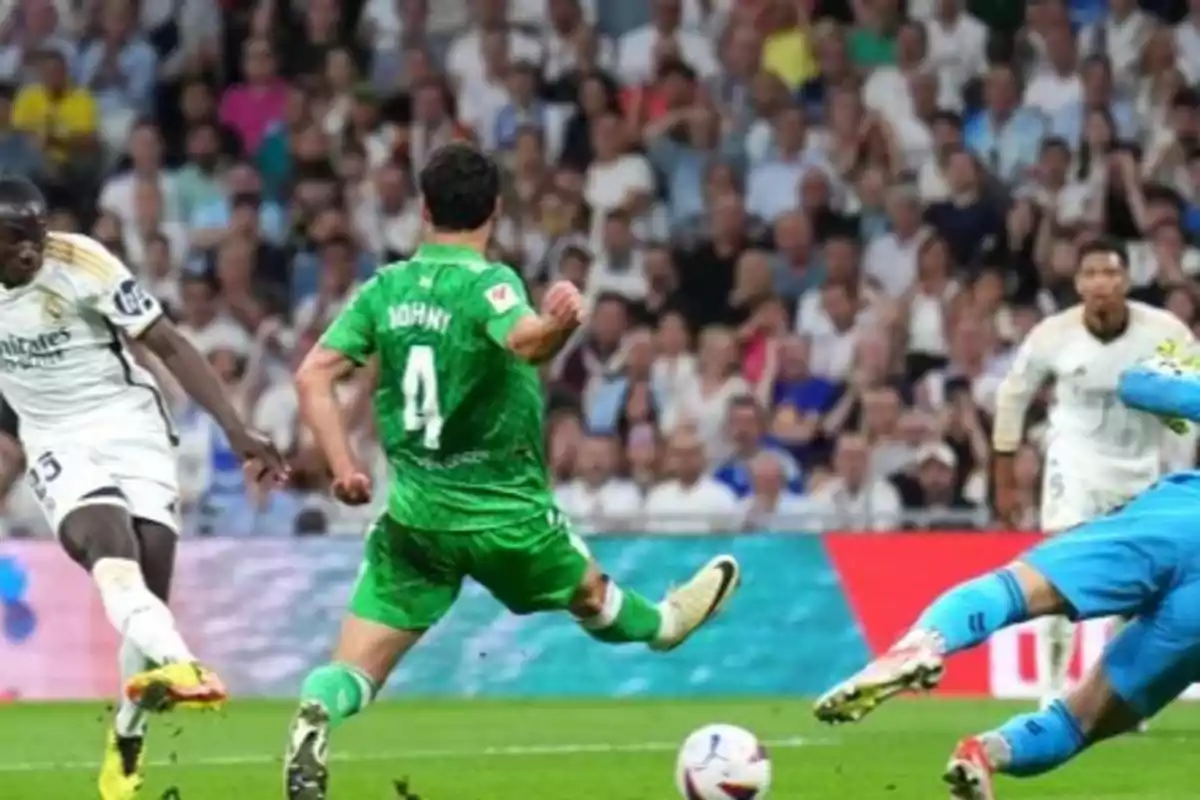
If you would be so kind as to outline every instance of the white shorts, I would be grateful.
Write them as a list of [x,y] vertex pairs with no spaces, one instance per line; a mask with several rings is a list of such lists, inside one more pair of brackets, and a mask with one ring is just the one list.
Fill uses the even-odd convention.
[[1054,534],[1108,513],[1120,505],[1127,502],[1154,482],[1149,476],[1145,481],[1123,482],[1097,481],[1083,470],[1065,468],[1057,459],[1051,458],[1045,462],[1040,522],[1041,531],[1048,534]]
[[103,441],[88,441],[85,434],[76,442],[26,444],[27,479],[40,507],[52,530],[57,534],[63,520],[75,509],[92,505],[115,505],[126,509],[132,517],[144,519],[161,524],[176,532],[180,528],[177,464],[173,447],[162,432],[155,431],[141,436]]

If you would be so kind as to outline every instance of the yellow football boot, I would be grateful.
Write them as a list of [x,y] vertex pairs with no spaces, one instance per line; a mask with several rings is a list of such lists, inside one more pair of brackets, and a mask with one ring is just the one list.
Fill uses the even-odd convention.
[[104,756],[98,781],[98,786],[101,800],[134,800],[143,784],[144,776],[144,737],[117,738],[115,732],[109,729]]
[[140,673],[129,679],[125,686],[125,695],[144,710],[154,713],[163,713],[177,708],[188,709],[220,709],[227,697],[227,691],[223,683],[215,673],[195,662],[168,664]]

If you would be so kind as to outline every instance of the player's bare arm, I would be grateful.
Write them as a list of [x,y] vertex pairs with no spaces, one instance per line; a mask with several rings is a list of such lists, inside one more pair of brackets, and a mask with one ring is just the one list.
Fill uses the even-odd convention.
[[1046,381],[1050,372],[1042,353],[1047,329],[1051,322],[1045,320],[1032,330],[1021,347],[1010,369],[997,388],[992,436],[992,468],[995,510],[1000,521],[1009,525],[1016,524],[1017,498],[1015,467],[1015,454],[1022,441],[1026,414],[1033,397]]
[[341,406],[336,397],[335,388],[337,382],[352,373],[358,365],[343,353],[317,343],[308,353],[296,372],[294,379],[302,420],[312,431],[333,475],[333,491],[340,501],[353,505],[370,502],[372,489],[369,475],[359,466],[352,450]]
[[268,438],[248,427],[227,398],[220,380],[207,361],[166,317],[160,317],[141,334],[138,341],[158,357],[188,395],[214,418],[229,438],[231,447],[256,471],[255,481],[270,476],[278,480],[285,479],[287,472],[287,464]]
[[536,316],[531,314],[516,322],[509,334],[506,342],[508,349],[519,357],[531,363],[542,363],[554,357],[584,320],[583,300],[577,288],[571,282],[561,281],[551,286],[543,300],[542,312]]

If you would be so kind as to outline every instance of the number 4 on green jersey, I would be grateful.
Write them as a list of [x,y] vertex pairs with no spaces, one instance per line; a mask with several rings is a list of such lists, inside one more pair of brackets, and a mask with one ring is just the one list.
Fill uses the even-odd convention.
[[473,531],[543,515],[553,504],[542,445],[543,393],[536,369],[507,350],[508,335],[519,319],[534,314],[516,272],[502,264],[490,263],[468,248],[424,244],[411,260],[385,267],[365,285],[324,334],[320,343],[359,364],[376,355],[380,367],[373,399],[379,437],[390,467],[388,502],[390,516],[402,524],[426,530]]

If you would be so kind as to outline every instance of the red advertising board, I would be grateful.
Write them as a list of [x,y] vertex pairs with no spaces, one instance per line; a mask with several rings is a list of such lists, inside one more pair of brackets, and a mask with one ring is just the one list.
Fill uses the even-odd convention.
[[[934,598],[951,586],[1007,564],[1041,539],[1037,533],[938,532],[934,533],[843,533],[824,536],[827,552],[839,574],[850,605],[873,652],[880,653],[896,641]],[[940,691],[948,693],[1001,698],[1034,698],[1038,696],[1038,666],[1036,658],[1036,639],[1039,623],[1035,621],[1000,632],[987,643],[952,658]],[[1076,628],[1076,648],[1072,674],[1077,678],[1085,667],[1097,662],[1113,628],[1109,620],[1092,620]],[[1194,686],[1189,695],[1199,695]]]

